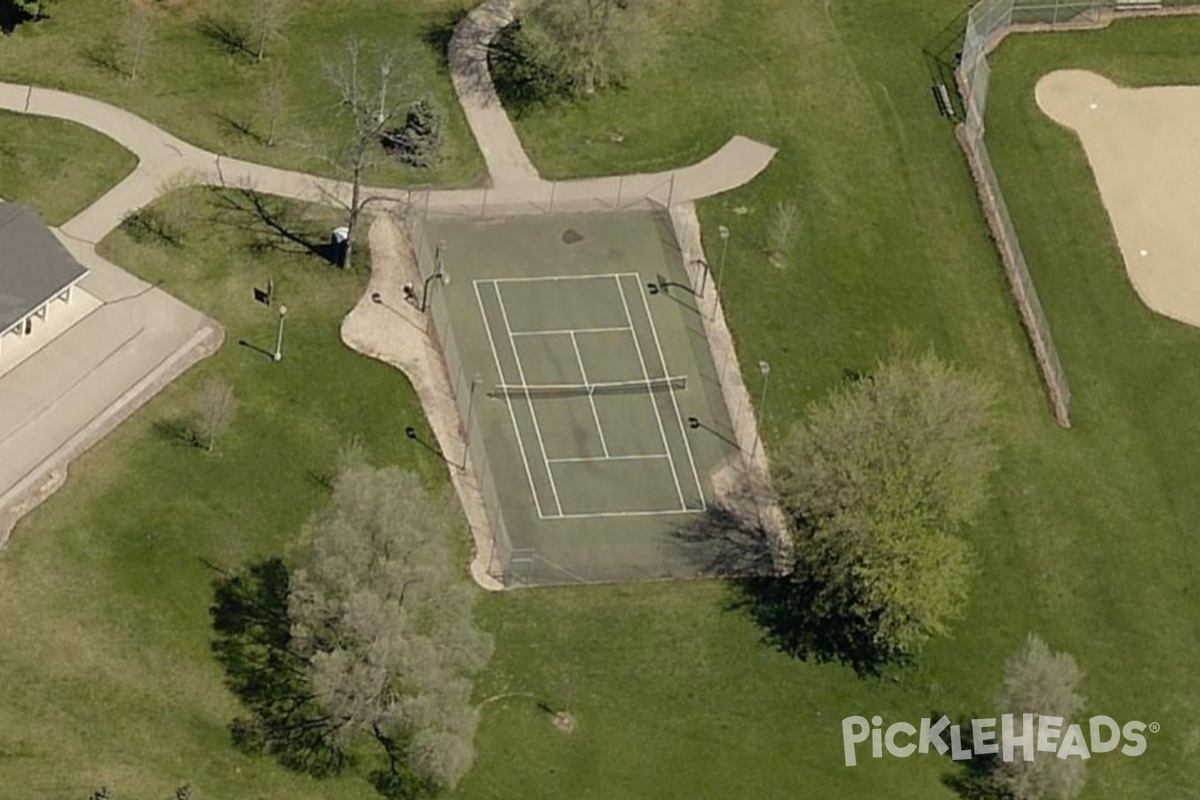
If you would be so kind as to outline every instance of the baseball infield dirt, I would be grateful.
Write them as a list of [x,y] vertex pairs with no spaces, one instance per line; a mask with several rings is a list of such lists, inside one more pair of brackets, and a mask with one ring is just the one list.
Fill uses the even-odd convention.
[[1152,310],[1191,325],[1200,325],[1200,87],[1181,86],[1124,88],[1093,72],[1063,69],[1044,76],[1035,87],[1039,107],[1055,121],[1075,131],[1081,139],[1118,241],[1132,283],[1140,297]]

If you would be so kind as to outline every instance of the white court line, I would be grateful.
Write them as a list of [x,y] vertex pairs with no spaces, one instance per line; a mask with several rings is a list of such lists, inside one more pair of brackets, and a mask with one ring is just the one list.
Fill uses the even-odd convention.
[[597,280],[630,275],[637,276],[637,273],[595,273],[583,275],[562,275],[504,278],[491,279],[490,282],[498,284],[505,283],[548,282],[553,282],[567,280]]
[[588,333],[623,332],[630,330],[627,327],[597,327],[593,328],[563,329],[553,329],[522,331],[513,331],[512,336],[557,335]]
[[[540,429],[539,423],[534,405],[527,389],[525,393],[536,435],[557,508],[561,517],[562,508],[552,471],[547,460],[548,455]],[[494,288],[509,341],[522,385],[527,385],[527,383],[516,344],[509,321],[499,285]]]
[[[667,390],[674,408],[680,432],[690,464],[692,473],[701,503],[701,511],[706,510],[707,506],[694,459],[690,446],[690,442],[686,432],[674,389],[668,385]],[[664,374],[669,376],[669,373],[655,323],[653,319],[645,292],[640,292],[643,303],[652,332],[659,360]]]
[[[665,435],[665,429],[652,389],[648,383],[647,390],[660,432],[665,452],[668,456],[673,477],[682,510],[687,510],[687,505],[683,495],[673,457],[670,452],[670,447]],[[648,382],[649,378],[639,339],[635,330],[625,292],[619,277],[615,277],[621,299],[634,342],[644,379]]]
[[[593,416],[602,445],[602,449],[605,457],[609,457],[609,452],[593,395],[590,391],[587,395]],[[571,332],[570,337],[577,360],[578,365],[581,371],[582,379],[585,386],[589,384],[588,378],[580,350],[579,350],[575,333]]]
[[547,519],[585,519],[611,517],[635,517],[658,516],[668,516],[701,513],[695,509],[670,509],[659,511],[628,511],[581,513],[563,514]]
[[[522,438],[520,429],[517,423],[511,397],[506,396],[506,402],[524,467],[539,517],[544,517]],[[480,281],[474,281],[474,288],[491,350],[500,378],[503,379],[504,373],[482,300],[479,288]]]
[[567,457],[548,459],[550,464],[565,463],[590,462],[646,460],[669,458],[669,454],[665,453],[660,454],[632,455],[611,456]]

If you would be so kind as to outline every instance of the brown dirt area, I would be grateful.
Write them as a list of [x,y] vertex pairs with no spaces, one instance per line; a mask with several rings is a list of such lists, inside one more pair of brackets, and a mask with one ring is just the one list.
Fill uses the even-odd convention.
[[1036,86],[1036,103],[1050,118],[1079,134],[1118,241],[1131,282],[1144,303],[1158,313],[1200,328],[1200,149],[1200,87],[1182,86],[1123,88],[1098,74],[1079,70],[1058,70],[1043,77]]

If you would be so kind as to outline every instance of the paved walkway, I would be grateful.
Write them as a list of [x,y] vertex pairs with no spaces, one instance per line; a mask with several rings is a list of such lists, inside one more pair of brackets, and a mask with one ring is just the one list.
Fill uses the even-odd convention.
[[448,55],[453,85],[478,146],[484,157],[492,183],[496,187],[540,182],[540,176],[528,158],[512,124],[495,90],[488,64],[488,48],[497,34],[514,20],[514,12],[509,0],[488,0],[468,14],[457,28],[449,44]]
[[[348,206],[351,186],[344,182],[223,157],[193,146],[132,113],[101,101],[57,90],[0,82],[0,110],[68,120],[105,134],[136,155],[139,164],[132,173],[56,232],[79,261],[93,269],[85,288],[108,304],[84,320],[92,322],[46,348],[69,360],[73,340],[83,349],[88,330],[103,332],[113,324],[138,327],[115,353],[139,353],[143,378],[130,386],[136,375],[107,374],[112,391],[83,387],[82,383],[42,393],[58,410],[34,403],[15,429],[1,436],[39,439],[17,449],[34,454],[58,448],[12,483],[0,474],[0,545],[9,523],[61,483],[63,465],[144,401],[155,385],[161,386],[222,340],[218,325],[99,257],[93,248],[131,212],[150,204],[160,195],[186,184],[234,186],[319,204]],[[514,5],[528,6],[539,0],[487,0],[464,18],[451,40],[449,56],[453,84],[487,166],[489,185],[473,189],[417,192],[394,188],[364,187],[365,195],[375,199],[374,211],[403,211],[417,206],[443,214],[482,217],[573,211],[673,208],[741,186],[766,169],[776,149],[736,135],[717,152],[696,164],[665,172],[552,182],[543,180],[527,156],[493,86],[487,63],[487,47],[502,28],[514,20]],[[380,308],[361,304],[347,319],[342,335],[352,346],[405,370],[423,396],[446,391],[443,366],[423,348],[406,350],[378,328]],[[400,235],[386,223],[372,227],[370,237],[375,259],[385,256],[374,282],[394,283],[406,267],[385,258]],[[487,540],[471,502],[471,487],[459,485],[479,544]],[[49,353],[17,368],[31,374],[47,368]],[[474,571],[486,586],[486,548],[480,546]],[[85,410],[99,401],[105,409],[89,419]],[[455,426],[449,418],[440,427],[453,439]],[[57,420],[53,425],[33,425],[33,418]],[[111,330],[102,341],[114,341]]]
[[[450,58],[452,79],[475,139],[485,157],[490,179],[487,187],[460,190],[416,192],[396,188],[364,187],[365,194],[386,204],[418,204],[433,211],[470,216],[489,216],[546,213],[556,210],[615,210],[651,206],[666,207],[718,194],[749,182],[770,164],[776,149],[737,135],[713,155],[693,165],[670,171],[554,182],[542,180],[528,158],[496,93],[487,69],[487,44],[513,19],[512,0],[488,0],[465,17],[452,38]],[[127,178],[62,227],[66,234],[94,244],[118,225],[126,214],[151,203],[157,196],[184,183],[236,186],[310,202],[349,204],[349,183],[218,156],[189,144],[132,113],[98,100],[50,89],[0,82],[0,109],[68,120],[104,133],[135,154],[140,164]]]

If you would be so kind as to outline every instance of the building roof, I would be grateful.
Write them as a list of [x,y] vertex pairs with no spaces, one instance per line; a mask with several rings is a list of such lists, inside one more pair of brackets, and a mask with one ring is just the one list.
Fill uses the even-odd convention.
[[0,333],[4,332],[87,274],[88,270],[76,261],[29,207],[18,203],[0,203]]

